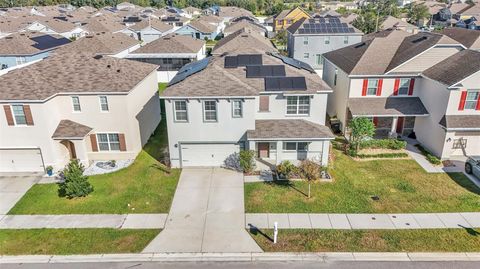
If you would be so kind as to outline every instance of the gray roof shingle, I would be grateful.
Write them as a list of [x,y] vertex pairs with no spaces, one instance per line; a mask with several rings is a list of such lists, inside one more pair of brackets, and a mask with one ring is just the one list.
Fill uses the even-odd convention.
[[333,139],[334,135],[328,127],[304,120],[300,119],[283,119],[279,120],[255,120],[255,130],[247,130],[247,140],[264,139],[303,139],[307,140],[324,139]]
[[461,81],[471,75],[475,73],[480,71],[480,52],[472,50],[464,50],[453,55],[423,72],[423,75],[429,78],[440,82],[448,86],[451,86]]
[[349,109],[353,116],[417,116],[428,115],[429,113],[421,101],[419,97],[405,97],[377,98],[350,98],[348,102]]
[[444,115],[441,119],[439,123],[439,124],[447,129],[469,129],[480,130],[480,115]]
[[202,48],[205,44],[205,41],[191,37],[192,36],[174,34],[170,34],[159,38],[132,52],[131,54],[143,54],[166,53],[198,53]]
[[58,125],[52,136],[53,139],[81,139],[85,137],[92,129],[92,128],[70,120],[61,120]]

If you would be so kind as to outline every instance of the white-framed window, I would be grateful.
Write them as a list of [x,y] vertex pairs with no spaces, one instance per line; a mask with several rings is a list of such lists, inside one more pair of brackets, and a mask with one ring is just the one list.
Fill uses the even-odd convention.
[[322,65],[323,67],[323,59],[322,54],[316,54],[315,56],[316,60],[316,64],[318,65]]
[[398,95],[408,95],[410,84],[410,79],[408,78],[402,78],[398,80],[400,81],[399,82]]
[[209,122],[216,122],[217,120],[217,102],[213,100],[205,100],[203,103],[203,109],[204,117],[204,121]]
[[344,41],[343,39],[344,44],[348,44],[349,42],[349,36],[344,36]]
[[326,36],[324,40],[324,41],[326,45],[329,44],[330,44],[330,37],[328,36]]
[[13,116],[15,123],[15,125],[25,125],[27,124],[24,110],[23,105],[19,104],[15,104],[11,105]]
[[377,79],[368,79],[367,92],[367,96],[370,95],[376,95],[378,87],[378,84],[379,80]]
[[467,109],[475,110],[477,105],[477,102],[479,102],[480,95],[480,91],[476,90],[469,90],[468,89],[467,94],[465,101],[465,105],[464,108]]
[[284,150],[287,151],[308,151],[308,143],[306,142],[284,142],[283,147]]
[[73,109],[74,112],[79,112],[81,111],[81,107],[80,103],[79,98],[78,96],[73,96],[71,97]]
[[120,149],[120,144],[119,135],[116,133],[96,133],[97,137],[98,149],[101,151],[119,151]]
[[308,37],[303,37],[303,43],[304,45],[308,45],[309,44],[309,40]]
[[16,57],[16,65],[19,65],[27,63],[26,57],[18,56],[20,57]]
[[232,103],[232,116],[235,118],[242,118],[243,116],[243,104],[241,100],[233,100]]
[[310,96],[288,96],[287,99],[287,114],[290,115],[307,115],[309,114],[310,102]]
[[176,100],[172,103],[174,104],[174,113],[175,121],[182,122],[187,122],[188,120],[187,104],[186,100]]
[[105,112],[109,111],[108,99],[107,96],[99,96],[100,105],[101,109],[101,111]]
[[309,57],[309,53],[304,53],[303,58],[308,59]]

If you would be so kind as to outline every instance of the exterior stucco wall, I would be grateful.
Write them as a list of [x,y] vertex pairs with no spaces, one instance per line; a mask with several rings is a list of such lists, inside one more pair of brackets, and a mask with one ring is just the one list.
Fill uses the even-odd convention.
[[[333,90],[328,99],[327,112],[330,117],[336,116],[341,122],[342,126],[341,128],[343,131],[346,124],[347,116],[347,111],[348,97],[350,89],[350,85],[351,81],[347,74],[343,70],[339,69],[332,63],[328,61],[325,61],[323,71],[323,79]],[[336,85],[334,85],[335,70],[337,70],[337,78]]]
[[394,73],[395,72],[419,73],[453,55],[461,50],[461,46],[437,46],[426,51],[420,54],[398,67],[394,69]]

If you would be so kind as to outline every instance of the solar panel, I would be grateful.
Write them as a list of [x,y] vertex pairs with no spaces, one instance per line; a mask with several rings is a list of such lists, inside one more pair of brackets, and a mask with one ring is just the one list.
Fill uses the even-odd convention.
[[248,78],[255,78],[274,77],[282,77],[286,76],[285,66],[281,65],[249,65],[248,67],[247,65],[246,76]]
[[257,65],[261,65],[262,63],[262,55],[260,54],[243,54],[241,55],[237,55],[238,66]]
[[291,91],[306,90],[306,84],[305,77],[266,77],[265,79],[264,77],[265,87],[265,91]]
[[201,71],[207,67],[210,60],[210,56],[199,61],[193,62],[186,65],[181,68],[175,76],[169,83],[168,86],[170,86],[177,83],[182,81],[188,77],[196,73]]
[[224,67],[227,68],[236,68],[238,67],[238,63],[237,58],[236,56],[226,56],[225,58]]
[[312,73],[316,73],[315,72],[312,67],[308,64],[298,60],[284,56],[278,53],[270,53],[270,55],[282,60],[284,63],[297,68],[306,70]]

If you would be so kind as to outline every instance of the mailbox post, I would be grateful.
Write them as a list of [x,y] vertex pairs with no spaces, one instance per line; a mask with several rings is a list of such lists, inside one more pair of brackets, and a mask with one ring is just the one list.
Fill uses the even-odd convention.
[[272,243],[276,244],[277,243],[278,229],[278,222],[274,222],[274,242]]

